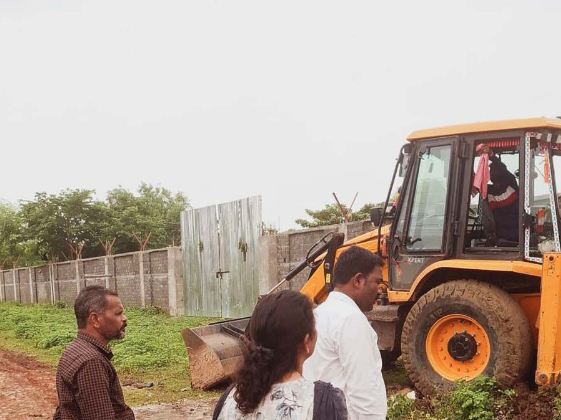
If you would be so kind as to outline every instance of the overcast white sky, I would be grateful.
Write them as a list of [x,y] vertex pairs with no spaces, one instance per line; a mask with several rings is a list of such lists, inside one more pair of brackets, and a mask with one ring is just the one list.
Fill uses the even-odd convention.
[[32,198],[36,191],[56,193],[65,188],[92,188],[103,198],[106,191],[120,185],[133,190],[143,181],[186,193],[194,208],[261,193],[264,221],[284,229],[294,227],[294,219],[305,216],[304,208],[317,209],[333,201],[332,191],[346,204],[359,192],[355,207],[384,199],[397,152],[411,130],[435,126],[494,119],[561,115],[561,2],[557,1],[293,1],[207,1],[61,1],[0,0],[0,175],[2,182],[0,197],[13,202]]

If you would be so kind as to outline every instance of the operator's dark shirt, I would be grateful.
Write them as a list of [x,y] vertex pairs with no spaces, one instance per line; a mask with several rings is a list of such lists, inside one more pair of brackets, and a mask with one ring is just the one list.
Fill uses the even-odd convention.
[[113,355],[109,348],[92,337],[82,332],[78,332],[77,338],[67,347],[62,356],[59,363],[56,376],[56,384],[59,401],[59,405],[54,413],[54,420],[80,419],[89,420],[98,420],[122,419],[131,420],[135,418],[132,410],[125,404],[123,394],[117,374],[110,360]]

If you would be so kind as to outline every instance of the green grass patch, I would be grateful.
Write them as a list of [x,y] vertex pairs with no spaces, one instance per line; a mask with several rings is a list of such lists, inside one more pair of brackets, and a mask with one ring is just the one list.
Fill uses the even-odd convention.
[[[112,342],[111,347],[114,354],[113,362],[122,382],[136,385],[153,383],[152,388],[136,388],[132,386],[123,386],[127,403],[134,406],[142,404],[175,401],[182,398],[198,397],[202,398],[217,397],[217,393],[200,392],[191,390],[189,384],[187,353],[179,331],[187,327],[191,328],[207,324],[216,319],[203,317],[171,317],[156,309],[131,309],[126,310],[128,321],[127,334],[123,340]],[[0,303],[0,347],[23,352],[36,358],[54,368],[67,344],[76,337],[76,324],[72,308],[61,305],[24,305],[13,303]]]
[[481,376],[469,382],[461,381],[455,384],[451,390],[439,392],[434,396],[419,400],[410,400],[404,395],[393,395],[388,398],[388,420],[424,419],[429,420],[478,420],[509,419],[516,417],[514,402],[518,395],[511,389],[501,389],[493,378]]

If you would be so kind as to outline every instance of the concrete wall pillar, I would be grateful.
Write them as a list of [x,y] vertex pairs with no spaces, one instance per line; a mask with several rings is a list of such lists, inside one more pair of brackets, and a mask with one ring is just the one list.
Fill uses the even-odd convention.
[[35,296],[35,292],[33,278],[32,268],[30,266],[27,271],[28,271],[29,284],[30,290],[30,302],[32,303],[36,303],[37,300]]
[[75,271],[76,291],[76,295],[78,295],[79,294],[81,289],[80,272],[80,260],[76,259],[75,262],[74,267],[75,265]]
[[[180,274],[181,260],[181,254],[178,248],[174,247],[167,248],[168,268],[168,306],[170,315],[177,316],[184,313],[183,296],[179,296],[182,299],[178,299],[178,284],[182,284],[182,278]],[[181,286],[181,293],[183,288]]]
[[144,253],[145,252],[141,251],[138,253],[139,265],[139,269],[140,287],[141,301],[141,305],[142,307],[146,307],[145,291],[145,283],[144,262]]
[[4,276],[4,272],[2,271],[0,271],[0,301],[4,302],[5,300],[5,287]]
[[105,287],[108,289],[110,289],[110,281],[109,260],[109,256],[105,256],[104,259],[104,269],[105,283]]
[[116,291],[117,289],[117,278],[116,274],[115,257],[116,256],[112,255],[110,256],[109,256],[107,261],[108,265],[108,271],[110,275],[109,280],[109,284],[111,289]]
[[13,288],[14,290],[14,300],[15,302],[19,302],[20,300],[20,296],[18,284],[17,278],[18,278],[16,269],[12,269]]
[[185,290],[184,269],[182,249],[178,246],[175,251],[176,253],[175,267],[176,289],[177,315],[181,316],[185,315],[186,304],[185,299]]
[[280,281],[279,274],[279,265],[277,249],[278,246],[277,235],[268,235],[259,237],[258,246],[258,253],[257,257],[259,281],[259,294],[264,295],[276,285]]
[[54,265],[49,263],[48,268],[49,278],[51,294],[51,304],[55,304],[56,300],[55,291],[55,280]]
[[345,240],[348,240],[348,225],[347,223],[343,223],[343,224],[338,225],[337,231],[340,233],[343,233],[345,236]]

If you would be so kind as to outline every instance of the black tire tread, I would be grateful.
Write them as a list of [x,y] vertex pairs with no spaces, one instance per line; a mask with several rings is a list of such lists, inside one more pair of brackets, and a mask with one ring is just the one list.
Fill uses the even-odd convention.
[[[439,285],[422,296],[411,309],[406,318],[402,331],[402,339],[401,346],[404,365],[412,382],[423,395],[431,395],[435,389],[435,385],[427,374],[431,366],[417,366],[417,362],[411,353],[416,350],[412,344],[414,336],[417,332],[416,324],[420,313],[431,302],[446,304],[449,299],[456,300],[460,299],[484,312],[487,317],[495,318],[495,322],[499,349],[510,349],[508,357],[498,356],[494,374],[498,383],[503,386],[512,386],[523,379],[527,374],[532,363],[533,349],[532,333],[527,319],[521,308],[513,298],[505,291],[497,287],[481,281],[480,280],[455,280]],[[444,386],[448,381],[442,380]]]

